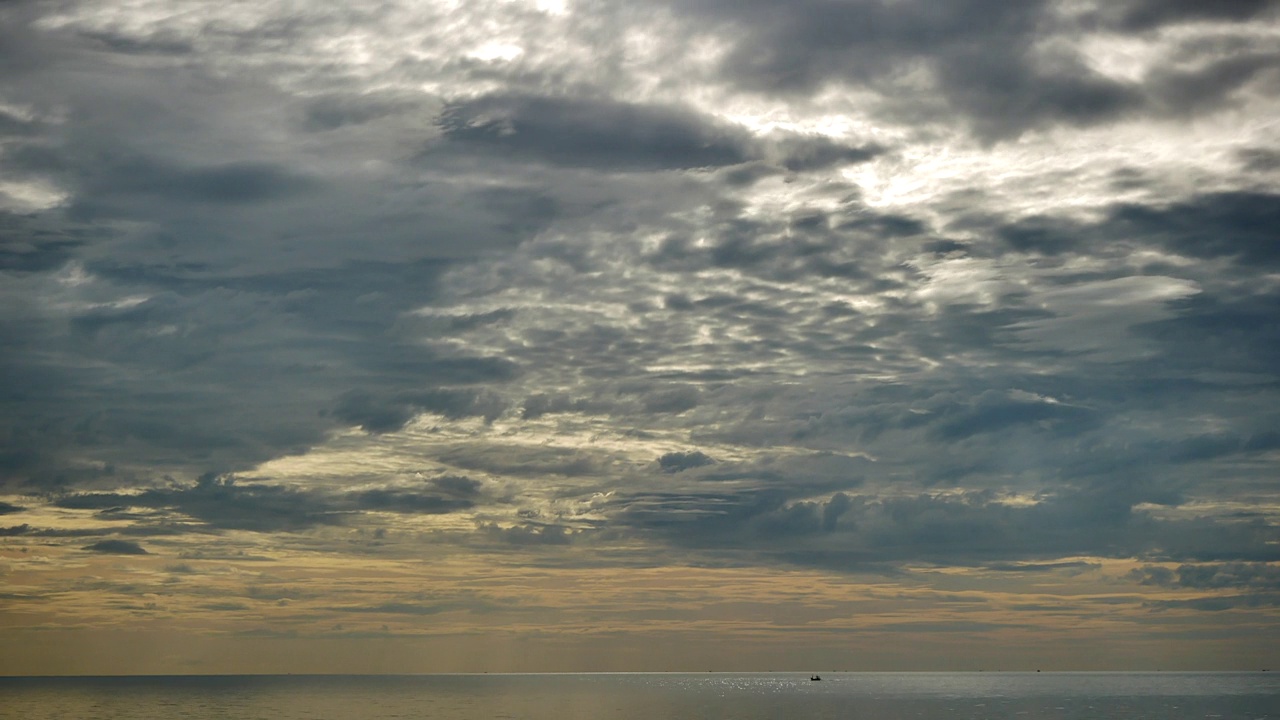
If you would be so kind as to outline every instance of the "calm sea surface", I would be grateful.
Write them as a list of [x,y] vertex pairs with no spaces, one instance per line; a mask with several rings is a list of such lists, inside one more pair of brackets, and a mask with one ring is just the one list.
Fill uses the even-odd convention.
[[28,720],[94,718],[104,720],[135,718],[370,720],[383,718],[579,720],[756,719],[958,720],[991,718],[1072,720],[1139,719],[1280,720],[1280,673],[835,673],[815,683],[803,674],[665,674],[167,677],[129,678],[0,678],[0,717]]

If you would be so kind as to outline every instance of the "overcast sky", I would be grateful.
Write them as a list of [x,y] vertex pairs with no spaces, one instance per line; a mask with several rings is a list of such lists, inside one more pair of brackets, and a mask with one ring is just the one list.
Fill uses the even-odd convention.
[[789,669],[1257,668],[1280,665],[1280,6],[1267,0],[597,0],[396,0],[350,4],[301,0],[0,1],[0,673]]

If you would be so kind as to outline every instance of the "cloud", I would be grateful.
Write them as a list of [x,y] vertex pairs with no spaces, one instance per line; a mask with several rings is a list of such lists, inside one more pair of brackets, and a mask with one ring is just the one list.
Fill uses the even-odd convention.
[[51,271],[63,266],[74,256],[76,250],[90,240],[91,235],[87,229],[43,218],[0,211],[0,271],[29,273]]
[[98,159],[90,176],[81,181],[87,186],[81,191],[95,198],[91,202],[72,208],[72,212],[91,217],[115,195],[143,195],[162,201],[232,205],[273,201],[294,197],[317,187],[316,181],[283,168],[266,163],[242,162],[188,168],[176,167],[146,156],[106,157]]
[[1120,3],[1110,10],[1118,16],[1118,25],[1125,30],[1150,30],[1166,24],[1191,22],[1205,20],[1217,20],[1235,22],[1247,21],[1277,7],[1274,0],[1230,0],[1218,3],[1200,3],[1193,0],[1135,0],[1130,2]]
[[739,164],[748,158],[746,133],[727,126],[720,126],[685,109],[588,99],[499,94],[449,104],[437,120],[448,141],[477,149],[539,160],[565,166],[607,168],[611,170],[653,170],[713,167]]
[[178,513],[203,522],[205,527],[184,526],[178,529],[248,530],[257,532],[300,531],[319,526],[343,524],[352,521],[358,513],[370,511],[433,515],[470,510],[481,499],[482,489],[480,482],[462,476],[446,475],[421,483],[349,491],[294,488],[271,484],[239,482],[234,476],[205,473],[194,485],[147,489],[137,493],[78,493],[63,495],[52,500],[55,507],[76,510],[117,511],[127,508],[143,508]]
[[1019,425],[1053,426],[1057,433],[1078,433],[1098,426],[1097,414],[1088,408],[1067,405],[1050,399],[1032,396],[1013,396],[987,391],[963,407],[941,409],[939,421],[930,429],[934,436],[942,439],[955,440],[981,433],[993,432]]
[[490,537],[504,544],[519,546],[560,546],[572,544],[574,535],[568,528],[555,525],[525,524],[508,527],[502,527],[492,524],[481,526],[480,530]]
[[429,514],[443,514],[471,508],[474,504],[470,499],[447,497],[441,495],[376,489],[354,493],[352,498],[356,507],[360,509],[408,513]]
[[115,554],[138,555],[151,554],[144,548],[135,542],[122,540],[103,540],[84,547],[83,549],[101,553]]
[[658,458],[658,463],[664,472],[675,473],[716,463],[714,459],[700,451],[695,450],[687,452],[673,452],[665,454]]
[[1230,563],[1211,563],[1179,566],[1173,569],[1162,566],[1145,566],[1133,572],[1142,584],[1203,590],[1218,589],[1251,590],[1256,592],[1280,590],[1280,567],[1263,563],[1234,562]]
[[[0,37],[0,487],[28,495],[0,510],[24,515],[2,533],[28,549],[49,538],[154,538],[192,566],[169,584],[204,592],[191,606],[233,625],[288,594],[355,624],[371,612],[419,619],[485,605],[480,599],[399,595],[337,600],[321,581],[263,580],[244,602],[225,600],[213,562],[288,575],[295,552],[405,584],[422,580],[403,559],[450,555],[475,583],[507,583],[515,567],[574,573],[636,566],[672,572],[725,567],[766,576],[781,568],[837,586],[865,571],[933,590],[1046,595],[1071,578],[1108,583],[1132,608],[1268,609],[1278,527],[1268,487],[1276,447],[1280,295],[1276,288],[1275,3],[830,0],[568,5],[476,1],[455,8],[396,0],[360,11],[267,3],[153,13],[140,4],[5,4]],[[760,627],[733,598],[703,603],[722,628]],[[1096,614],[1096,599],[1020,602],[1047,629],[1047,606]],[[839,612],[881,623],[874,587],[857,580],[869,595]],[[277,617],[310,623],[307,611],[274,606]]]
[[56,499],[53,504],[61,508],[98,510],[115,507],[140,507],[175,511],[201,521],[214,528],[259,531],[296,530],[320,524],[340,523],[340,508],[328,502],[320,495],[275,486],[237,484],[234,478],[205,473],[195,485],[186,487],[149,489],[137,494],[127,495],[116,493],[87,493],[67,495]]
[[1280,257],[1276,236],[1276,221],[1280,219],[1277,203],[1280,196],[1268,193],[1244,192],[1226,192],[1199,195],[1165,206],[1124,205],[1113,211],[1110,220],[1114,228],[1110,234],[1153,239],[1170,250],[1190,257],[1203,258],[1227,257],[1246,265],[1274,265]]

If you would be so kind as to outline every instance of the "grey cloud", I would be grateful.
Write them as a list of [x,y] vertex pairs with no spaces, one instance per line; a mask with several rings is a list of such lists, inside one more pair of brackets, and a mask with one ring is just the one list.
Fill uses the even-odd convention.
[[934,71],[942,97],[970,117],[979,133],[988,139],[1013,135],[1040,123],[1058,121],[1083,124],[1114,118],[1142,100],[1135,90],[1091,72],[1078,59],[1069,56],[1044,58],[1033,52],[1034,40],[1050,20],[1044,2],[1007,3],[977,0],[939,5],[931,3],[843,2],[812,0],[781,13],[772,2],[722,3],[711,0],[690,0],[673,4],[738,38],[721,71],[729,78],[745,85],[783,95],[813,92],[831,83],[863,84],[892,96],[897,76],[909,64],[922,64]]
[[477,445],[472,446],[460,445],[443,450],[437,456],[438,460],[462,469],[511,475],[519,477],[555,475],[574,477],[593,475],[604,471],[607,466],[606,461],[591,454],[570,448],[506,446],[499,443],[491,446]]
[[1259,51],[1234,54],[1225,58],[1211,61],[1194,70],[1165,71],[1153,73],[1147,80],[1155,103],[1173,113],[1193,113],[1206,109],[1213,109],[1227,103],[1236,92],[1266,73],[1280,67],[1280,53]]
[[[784,12],[767,0],[723,4],[717,0],[672,0],[671,5],[691,21],[733,43],[720,71],[725,79],[748,88],[798,100],[837,84],[873,90],[884,98],[882,112],[897,120],[941,120],[958,111],[980,138],[991,141],[1014,137],[1034,128],[1055,124],[1094,125],[1138,114],[1161,115],[1213,110],[1222,105],[1232,90],[1247,82],[1272,60],[1233,58],[1194,73],[1160,71],[1134,81],[1121,81],[1096,72],[1076,51],[1065,49],[1083,33],[1101,28],[1118,33],[1141,33],[1171,22],[1248,21],[1277,7],[1269,0],[1210,3],[1143,0],[1077,8],[1078,13],[1060,13],[1061,4],[1043,1],[1015,3],[979,0],[952,3],[808,0]],[[920,92],[918,74],[903,69],[925,70],[936,85],[936,96]]]
[[104,540],[84,547],[83,549],[102,553],[115,554],[138,555],[151,554],[144,548],[135,542],[122,540]]
[[850,496],[842,492],[837,492],[832,497],[823,507],[822,516],[822,526],[823,530],[829,532],[835,529],[839,521],[840,517],[850,510],[854,504]]
[[190,39],[176,36],[153,35],[143,38],[105,31],[81,32],[78,36],[101,45],[102,49],[112,53],[128,55],[147,55],[180,56],[193,54],[195,47]]
[[1114,120],[1142,106],[1145,99],[1136,87],[1096,75],[1078,58],[1068,57],[1045,60],[1034,57],[1028,49],[1007,48],[1008,52],[992,53],[957,48],[954,56],[940,59],[940,81],[952,104],[971,118],[976,132],[982,138],[992,140],[1016,136],[1036,126],[1056,123],[1088,125]]
[[349,613],[364,613],[406,615],[427,616],[445,612],[468,611],[476,611],[475,606],[471,603],[453,603],[427,604],[403,602],[390,602],[377,605],[361,606],[337,606],[328,608],[333,611]]
[[384,433],[399,430],[415,416],[416,408],[410,403],[393,401],[389,402],[377,400],[367,392],[353,391],[343,396],[333,411],[336,418],[346,423],[358,426],[369,433]]
[[[152,488],[130,494],[107,492],[64,494],[52,500],[56,507],[76,510],[117,511],[127,508],[146,508],[157,511],[179,513],[203,522],[203,527],[173,527],[162,524],[172,519],[162,514],[154,518],[161,523],[146,534],[232,529],[260,532],[298,531],[317,526],[343,524],[362,511],[379,511],[412,514],[444,514],[472,509],[481,495],[480,483],[461,476],[443,476],[417,486],[395,486],[347,492],[314,490],[259,483],[247,484],[228,476],[206,473],[195,485]],[[139,525],[138,530],[145,531],[151,526]]]
[[[343,423],[393,430],[418,411],[492,418],[506,407],[496,394],[477,386],[505,383],[518,376],[519,368],[506,358],[469,356],[435,349],[419,341],[466,332],[477,324],[442,327],[403,326],[400,314],[430,301],[441,263],[358,263],[335,268],[233,278],[209,277],[201,267],[90,266],[83,298],[69,298],[82,308],[65,318],[50,317],[37,303],[10,303],[0,321],[13,345],[4,358],[0,397],[7,406],[0,429],[10,439],[0,460],[10,468],[8,483],[73,484],[87,471],[59,466],[66,447],[96,448],[102,462],[119,464],[122,484],[141,454],[169,457],[192,468],[192,475],[210,466],[234,470],[320,442],[327,429]],[[32,290],[61,287],[49,278],[32,277]],[[117,370],[106,378],[94,371],[97,361],[110,361]],[[364,385],[364,393],[335,398],[336,388]],[[430,392],[421,388],[441,385],[454,387]],[[122,296],[137,298],[124,304],[112,302]],[[44,430],[23,441],[37,425]]]
[[644,393],[642,398],[645,410],[651,413],[663,413],[680,414],[698,406],[700,398],[700,392],[696,387],[690,386],[676,387],[661,387]]
[[675,473],[716,463],[714,459],[700,451],[687,452],[673,452],[665,454],[658,458],[658,464],[665,473]]
[[1245,148],[1237,151],[1236,155],[1245,171],[1261,173],[1280,169],[1280,152],[1267,148]]
[[449,104],[437,120],[447,139],[463,146],[574,167],[591,167],[615,170],[644,170],[681,169],[735,165],[748,159],[747,138],[744,132],[715,125],[687,110],[668,107],[637,105],[612,101],[520,95],[493,95]]
[[[823,279],[840,279],[850,294],[877,295],[907,287],[914,269],[903,262],[933,241],[930,221],[905,212],[887,212],[867,207],[858,200],[855,188],[838,184],[828,188],[839,202],[836,207],[799,206],[787,212],[767,216],[743,211],[742,207],[726,206],[696,235],[673,233],[666,236],[643,256],[657,269],[669,272],[691,272],[729,268],[770,282],[811,282]],[[786,310],[774,303],[748,303],[717,290],[695,300],[687,288],[666,298],[672,309],[712,309],[735,302],[737,314],[782,316]]]
[[433,494],[392,490],[375,489],[356,493],[351,497],[356,507],[363,510],[374,510],[420,514],[444,514],[469,509],[475,505],[469,500]]
[[1228,191],[1198,194],[1170,202],[1123,203],[1112,206],[1104,219],[1093,223],[1084,223],[1061,217],[1037,215],[999,226],[996,231],[1001,240],[1014,250],[1049,256],[1103,252],[1103,243],[1124,242],[1148,243],[1188,257],[1201,258],[1229,258],[1247,266],[1274,265],[1280,257],[1280,246],[1275,229],[1280,221],[1280,196],[1263,191]]
[[1199,195],[1163,206],[1124,204],[1113,211],[1109,220],[1115,234],[1149,238],[1156,240],[1175,252],[1197,258],[1232,257],[1243,263],[1273,265],[1280,259],[1280,230],[1280,195],[1262,192],[1222,192]]
[[618,524],[663,536],[678,546],[705,551],[730,547],[752,552],[762,560],[849,570],[911,560],[990,567],[999,570],[1017,570],[1009,561],[1031,561],[1038,571],[1057,567],[1055,558],[1086,555],[1208,562],[1231,560],[1236,568],[1280,557],[1270,546],[1277,532],[1263,522],[1244,523],[1224,520],[1161,520],[1131,508],[1144,500],[1126,489],[1066,489],[1033,505],[1010,505],[987,491],[907,497],[883,497],[837,493],[826,500],[789,500],[785,484],[733,491],[637,493],[617,497]]
[[173,167],[150,158],[137,157],[117,160],[111,159],[99,164],[102,179],[91,180],[91,191],[96,194],[141,193],[169,201],[227,204],[257,203],[288,198],[318,187],[317,181],[284,168],[265,163],[242,162],[191,168]]
[[75,188],[77,193],[69,208],[74,217],[87,218],[109,217],[121,214],[139,214],[140,209],[133,204],[148,198],[160,201],[228,206],[262,203],[287,199],[321,189],[321,181],[276,164],[250,161],[220,162],[203,165],[183,165],[145,154],[114,148],[81,147],[78,143],[66,146],[24,146],[5,154],[14,170],[52,176]]
[[422,102],[406,97],[374,93],[356,95],[334,94],[319,97],[306,102],[302,125],[307,131],[322,132],[366,124],[393,115],[412,110],[423,111]]
[[524,546],[557,546],[568,545],[572,543],[574,535],[568,528],[556,525],[524,524],[505,528],[492,524],[482,525],[480,530],[490,537],[505,544]]
[[32,121],[18,116],[4,110],[0,110],[0,136],[17,137],[34,134],[38,131],[39,125]]
[[1014,426],[1052,426],[1057,434],[1074,434],[1097,427],[1101,421],[1097,413],[1087,408],[1069,405],[1044,399],[1013,399],[1007,394],[988,390],[970,403],[943,409],[929,431],[935,438],[954,440],[978,434],[998,431]]
[[448,495],[465,498],[476,496],[480,492],[482,485],[479,481],[468,477],[455,475],[447,475],[434,478],[430,481],[430,485],[435,489]]
[[64,265],[74,256],[77,249],[91,241],[93,233],[87,229],[71,223],[59,222],[33,214],[23,215],[7,212],[0,212],[0,272],[42,272],[54,270]]
[[496,394],[485,390],[450,388],[440,388],[428,391],[406,392],[387,398],[379,398],[366,391],[352,391],[344,394],[333,411],[334,416],[343,422],[360,427],[368,432],[378,434],[399,430],[419,413],[426,412],[438,414],[450,419],[481,417],[490,423],[507,409],[507,402]]
[[320,496],[277,486],[237,484],[233,478],[207,473],[194,486],[150,489],[137,494],[95,493],[66,495],[55,500],[55,506],[72,509],[99,509],[122,506],[173,510],[200,520],[215,528],[259,531],[296,530],[320,524],[332,524],[341,521],[335,506]]
[[1179,566],[1175,569],[1149,565],[1134,571],[1132,576],[1143,584],[1203,590],[1210,589],[1227,589],[1259,591],[1280,591],[1280,567],[1265,563],[1234,562],[1230,563],[1211,563]]
[[796,172],[826,169],[839,165],[860,163],[871,159],[884,152],[883,148],[873,145],[856,147],[847,145],[823,136],[806,136],[794,134],[781,136],[775,140],[781,159],[780,164],[787,170]]
[[576,397],[554,393],[537,393],[526,398],[522,404],[521,417],[530,420],[537,419],[545,415],[557,413],[607,413],[612,406],[609,403],[584,397]]
[[1205,612],[1220,612],[1243,608],[1267,608],[1280,606],[1280,593],[1227,596],[1213,596],[1182,600],[1162,600],[1147,602],[1148,606],[1159,609],[1174,609],[1185,608]]
[[26,508],[22,506],[15,505],[7,502],[0,501],[0,515],[5,515],[24,511]]
[[1214,20],[1243,22],[1280,6],[1273,0],[1220,0],[1213,2],[1200,2],[1196,0],[1134,0],[1115,4],[1107,8],[1108,13],[1116,16],[1115,21],[1121,29],[1144,31],[1154,29],[1165,24],[1203,20]]
[[1073,574],[1101,568],[1101,564],[1087,561],[1062,561],[1060,562],[1047,562],[1037,563],[1033,562],[1012,564],[1008,563],[996,563],[985,565],[984,569],[1000,572],[1019,573],[1032,573],[1062,570]]

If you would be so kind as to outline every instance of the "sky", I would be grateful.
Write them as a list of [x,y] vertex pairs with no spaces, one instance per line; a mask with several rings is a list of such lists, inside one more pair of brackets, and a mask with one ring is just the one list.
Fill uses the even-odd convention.
[[733,0],[394,0],[350,4],[299,0],[8,0],[0,3],[0,674],[681,670],[1263,669],[1280,663],[1280,6],[1272,0]]

